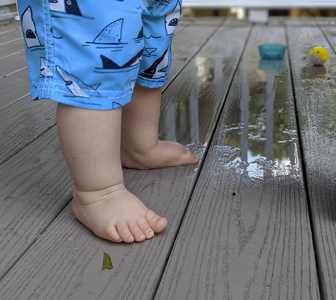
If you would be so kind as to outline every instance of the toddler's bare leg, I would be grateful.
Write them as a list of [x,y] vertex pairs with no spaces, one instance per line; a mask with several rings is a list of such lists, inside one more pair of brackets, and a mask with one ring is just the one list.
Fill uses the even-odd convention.
[[150,89],[136,84],[131,102],[123,108],[122,121],[122,139],[121,158],[123,166],[130,168],[144,169],[157,168],[169,166],[177,166],[197,163],[199,159],[197,155],[193,154],[188,148],[178,143],[170,141],[158,141],[158,127],[160,114],[161,98],[161,88]]
[[153,237],[154,233],[163,231],[167,225],[167,220],[159,216],[149,209],[135,196],[126,190],[124,184],[120,156],[120,134],[122,109],[103,111],[89,110],[58,104],[57,118],[59,137],[66,162],[74,181],[72,206],[75,217],[100,237],[116,242],[126,242],[141,241]]

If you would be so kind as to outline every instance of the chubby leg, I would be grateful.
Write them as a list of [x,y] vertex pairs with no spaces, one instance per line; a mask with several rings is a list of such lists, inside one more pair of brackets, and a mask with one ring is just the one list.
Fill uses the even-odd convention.
[[167,225],[167,220],[159,216],[149,209],[135,196],[128,191],[124,185],[120,156],[120,133],[122,109],[103,111],[88,110],[59,104],[57,111],[57,118],[59,137],[65,159],[74,182],[72,207],[75,217],[100,237],[116,242],[126,242],[141,241],[151,238],[156,233],[163,231]]
[[199,159],[197,155],[193,154],[188,148],[176,142],[168,141],[158,141],[158,129],[160,112],[161,98],[161,88],[150,89],[136,84],[131,102],[123,108],[122,119],[121,150],[121,159],[123,166],[130,168],[142,169],[146,169],[193,164],[197,163]]

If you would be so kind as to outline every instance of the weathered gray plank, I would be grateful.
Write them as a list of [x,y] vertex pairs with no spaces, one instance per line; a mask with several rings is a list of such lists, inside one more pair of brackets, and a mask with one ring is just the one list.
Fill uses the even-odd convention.
[[10,41],[12,42],[3,43],[0,48],[0,58],[5,57],[14,53],[20,50],[23,50],[24,46],[23,45],[23,40],[22,36]]
[[0,166],[0,189],[1,193],[0,226],[0,279],[6,272],[35,240],[38,236],[59,213],[66,204],[70,201],[71,191],[71,180],[62,157],[56,133],[56,129],[54,128],[19,153],[13,158]]
[[[196,177],[195,166],[194,166],[146,171],[127,170],[125,176],[128,188],[138,196],[150,207],[168,218],[170,223],[167,230],[153,239],[140,244],[126,245],[113,244],[100,240],[72,219],[69,206],[36,242],[0,283],[0,295],[3,300],[24,297],[38,299],[52,298],[93,299],[147,299],[151,298],[159,279],[168,253],[182,217]],[[244,44],[248,28],[221,28],[179,76],[179,80],[174,81],[165,92],[163,101],[162,120],[167,119],[166,113],[173,116],[186,115],[186,110],[195,106],[202,108],[199,122],[193,118],[188,127],[191,132],[175,132],[175,139],[195,143],[190,146],[201,155],[204,149],[203,145],[211,135],[218,113],[218,108],[227,90]],[[114,270],[101,272],[103,250],[111,255]],[[229,59],[223,61],[222,56],[217,54],[223,48]],[[214,97],[206,104],[204,100],[209,93]],[[211,64],[208,70],[203,60],[205,56]],[[198,135],[191,129],[197,125],[200,129]],[[170,122],[173,127],[178,118]],[[214,66],[216,72],[210,72]],[[223,82],[223,73],[227,80]],[[204,121],[205,117],[212,120]],[[163,131],[161,135],[168,135]]]
[[335,18],[334,21],[326,22],[320,21],[319,24],[322,31],[325,35],[333,50],[335,53],[336,47],[336,30],[335,28],[336,22]]
[[292,90],[287,55],[283,61],[260,61],[257,47],[259,43],[270,42],[286,43],[284,27],[258,26],[252,32],[241,62],[230,91],[220,122],[203,167],[189,206],[155,299],[319,299],[314,253],[301,171],[298,158]]
[[185,26],[182,30],[177,33],[174,38],[174,42],[172,46],[172,53],[174,62],[171,67],[169,74],[169,78],[168,85],[179,73],[193,57],[205,43],[207,38],[211,36],[216,29],[219,24],[216,20],[209,26],[203,26],[198,24],[194,25]]
[[1,32],[0,35],[0,46],[1,48],[4,43],[9,43],[13,40],[15,40],[18,38],[22,38],[22,31],[20,26],[18,25],[21,23],[18,23],[15,27],[9,30]]
[[3,34],[5,34],[10,31],[16,30],[20,27],[20,23],[18,22],[14,22],[15,21],[11,22],[1,22],[0,29],[0,35]]
[[335,26],[336,24],[336,18],[334,17],[318,17],[316,18],[315,19],[317,24],[322,25],[331,25]]
[[7,106],[13,103],[29,93],[29,88],[28,73],[26,68],[22,70],[17,72],[7,77],[0,79],[0,88],[1,92],[0,99],[0,110]]
[[25,53],[23,49],[22,51],[16,52],[15,54],[8,56],[4,58],[0,58],[0,66],[1,64],[0,73],[0,80],[11,75],[15,72],[23,70],[27,66]]
[[[289,26],[288,30],[289,46],[298,112],[307,179],[313,218],[314,234],[316,242],[316,252],[318,257],[320,281],[324,299],[335,299],[336,291],[336,223],[335,219],[336,209],[335,171],[336,167],[335,159],[336,153],[335,126],[336,102],[336,57],[329,44],[319,29],[315,27],[295,27]],[[322,67],[317,67],[312,65],[309,60],[309,51],[311,47],[317,45],[325,47],[329,53],[329,61]]]
[[56,122],[55,117],[56,102],[48,101],[47,100],[31,103],[29,95],[0,111],[0,164],[7,160],[25,147],[55,125]]
[[193,23],[193,21],[192,20],[188,20],[188,19],[183,18],[179,20],[178,24],[175,29],[174,34],[174,38],[184,29]]

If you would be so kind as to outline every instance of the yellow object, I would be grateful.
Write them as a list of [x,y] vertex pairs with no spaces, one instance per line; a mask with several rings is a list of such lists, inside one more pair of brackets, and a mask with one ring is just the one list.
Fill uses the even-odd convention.
[[312,49],[310,51],[311,57],[310,55],[311,62],[315,65],[322,65],[326,62],[328,58],[328,54],[325,48],[321,47],[317,46],[319,47],[315,47]]

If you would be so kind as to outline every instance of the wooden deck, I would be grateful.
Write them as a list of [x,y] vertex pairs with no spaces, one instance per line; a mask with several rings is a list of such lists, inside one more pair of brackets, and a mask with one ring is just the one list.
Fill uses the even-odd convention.
[[[30,102],[23,42],[17,22],[0,27],[0,286],[0,299],[142,299],[336,299],[336,118],[336,19],[319,19],[297,20],[271,19],[268,25],[255,25],[242,21],[215,19],[181,19],[173,45],[174,59],[169,84],[164,88],[160,129],[161,138],[181,141],[202,157],[199,165],[146,171],[124,170],[127,187],[153,209],[169,219],[169,226],[165,232],[148,241],[131,245],[110,243],[96,237],[73,217],[71,211],[71,180],[61,154],[55,124],[55,103],[50,101]],[[282,61],[260,61],[257,45],[266,42],[279,42],[289,46]],[[308,58],[309,48],[320,44],[329,51],[329,59],[324,67],[313,67]],[[113,270],[101,270],[104,252],[110,254]]]

